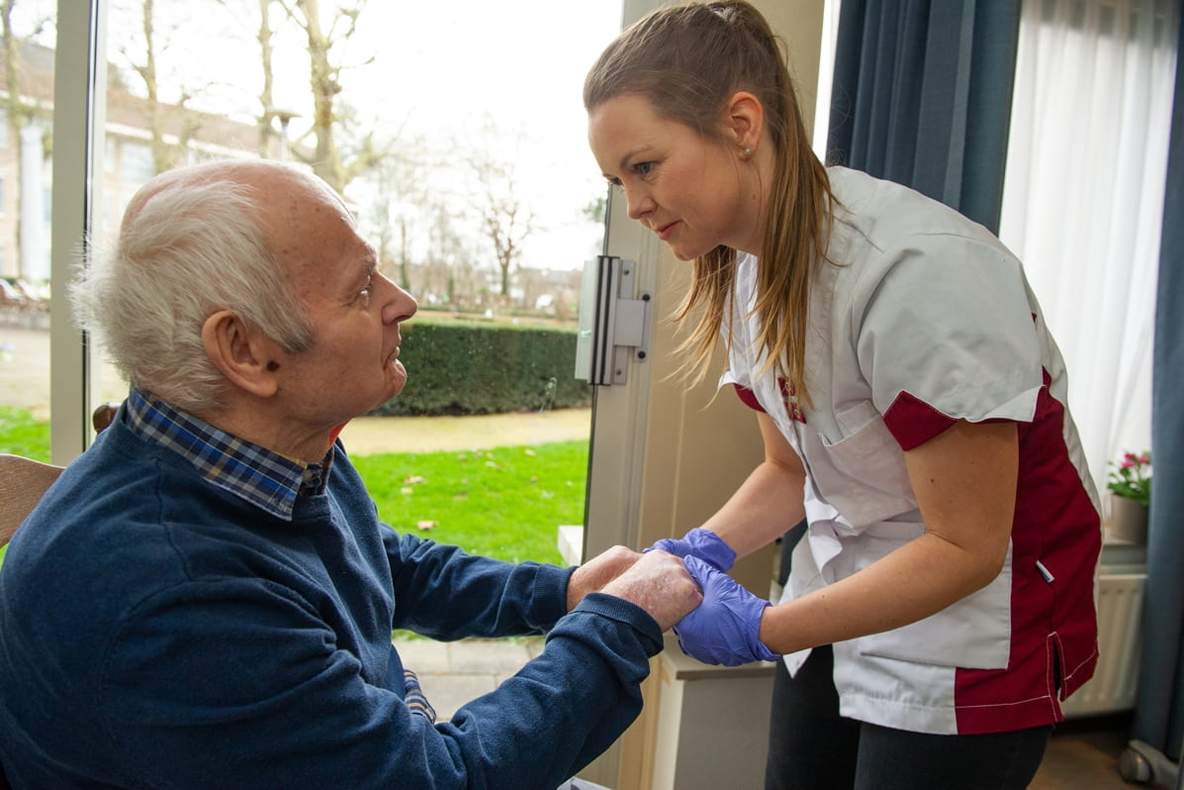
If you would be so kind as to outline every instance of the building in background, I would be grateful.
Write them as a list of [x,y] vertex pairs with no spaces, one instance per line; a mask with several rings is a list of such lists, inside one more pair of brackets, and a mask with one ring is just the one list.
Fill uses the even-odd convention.
[[[10,97],[5,68],[0,71],[0,275],[35,295],[45,292],[50,275],[50,233],[52,182],[53,50],[30,42],[19,45],[21,102],[29,110],[27,119],[22,118],[17,146],[7,114]],[[115,228],[128,201],[138,188],[157,173],[157,147],[168,147],[177,164],[190,164],[209,159],[259,156],[259,133],[257,125],[172,104],[157,103],[160,124],[159,140],[153,140],[151,102],[128,91],[123,77],[113,66],[109,66],[106,130],[98,215],[102,228]]]

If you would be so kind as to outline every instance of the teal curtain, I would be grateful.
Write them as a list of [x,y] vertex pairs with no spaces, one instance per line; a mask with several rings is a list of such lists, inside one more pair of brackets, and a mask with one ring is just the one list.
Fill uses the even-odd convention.
[[1180,397],[1184,379],[1184,56],[1184,23],[1178,34],[1176,78],[1162,229],[1153,350],[1152,417],[1153,484],[1148,537],[1148,575],[1145,589],[1139,690],[1133,736],[1179,762],[1184,734],[1184,507],[1184,398]]
[[998,234],[1020,15],[1020,0],[843,0],[838,33],[827,154],[828,163],[846,165],[911,187],[954,208]]

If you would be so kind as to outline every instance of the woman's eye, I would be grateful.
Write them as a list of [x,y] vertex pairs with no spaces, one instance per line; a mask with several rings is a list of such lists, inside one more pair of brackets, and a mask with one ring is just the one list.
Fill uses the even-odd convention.
[[643,177],[651,173],[655,165],[654,162],[647,161],[638,163],[633,166],[634,172]]

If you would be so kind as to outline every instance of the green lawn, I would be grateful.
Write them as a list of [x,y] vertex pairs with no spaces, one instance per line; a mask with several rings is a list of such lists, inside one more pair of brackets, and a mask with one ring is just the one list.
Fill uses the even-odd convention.
[[402,533],[409,533],[460,546],[469,552],[511,561],[533,560],[556,563],[562,562],[555,543],[559,524],[582,524],[588,449],[585,442],[565,442],[529,447],[507,447],[484,451],[373,455],[356,458],[355,463],[379,509],[380,518]]
[[[469,552],[515,562],[526,560],[561,563],[555,544],[559,524],[581,524],[583,515],[588,448],[585,442],[565,442],[529,447],[504,447],[491,450],[360,456],[353,459],[379,509],[380,518],[401,533],[415,534],[439,542],[457,544]],[[22,410],[0,406],[0,451],[49,461],[49,423],[38,421]]]
[[28,411],[0,405],[0,452],[20,455],[48,463],[50,459],[50,439],[48,422],[34,419]]

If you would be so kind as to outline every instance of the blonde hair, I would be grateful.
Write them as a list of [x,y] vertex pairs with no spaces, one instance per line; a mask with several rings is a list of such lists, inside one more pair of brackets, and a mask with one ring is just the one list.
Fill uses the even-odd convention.
[[[606,48],[588,74],[584,88],[584,106],[589,112],[605,101],[623,95],[639,95],[649,100],[660,117],[684,124],[708,140],[724,144],[721,116],[729,99],[740,89],[754,94],[762,104],[773,147],[775,164],[769,192],[758,267],[755,311],[761,324],[753,352],[764,351],[769,364],[790,381],[803,402],[810,404],[805,378],[805,350],[810,286],[815,266],[826,257],[830,218],[835,201],[824,166],[811,151],[781,42],[755,7],[742,0],[719,0],[659,9],[631,26]],[[735,287],[736,250],[721,245],[693,262],[693,285],[674,316],[680,320],[695,312],[699,320],[679,350],[690,355],[684,368],[696,384],[704,377]]]

